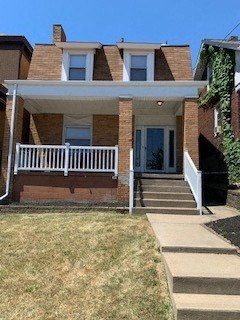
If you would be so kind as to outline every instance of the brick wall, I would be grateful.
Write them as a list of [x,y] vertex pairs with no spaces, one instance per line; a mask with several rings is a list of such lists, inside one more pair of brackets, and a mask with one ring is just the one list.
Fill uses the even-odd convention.
[[236,139],[239,139],[240,137],[240,94],[233,90],[231,98],[231,123],[234,133]]
[[181,116],[176,116],[176,155],[177,171],[178,173],[182,173],[183,169],[183,117]]
[[187,149],[190,156],[198,169],[199,166],[199,155],[198,144],[199,138],[198,117],[198,103],[196,100],[186,99],[184,103],[184,150]]
[[159,50],[155,50],[155,81],[166,80],[193,80],[191,61],[190,50],[189,46],[164,46]]
[[57,25],[53,25],[53,43],[56,42],[65,42],[66,40],[66,35],[61,25],[55,24]]
[[18,50],[0,50],[0,83],[3,83],[4,80],[7,80],[18,79],[19,63],[20,55],[20,51]]
[[97,50],[95,55],[94,62],[94,67],[93,80],[105,80],[122,81],[123,79],[123,66],[122,51],[118,51],[120,50],[115,46],[103,46],[103,48]]
[[118,184],[118,199],[121,201],[128,201],[129,191],[129,186],[128,188],[129,180],[129,158],[130,150],[133,145],[133,130],[132,103],[132,99],[124,99],[120,98],[119,101],[119,144],[118,142],[119,150],[119,166],[118,171],[119,169]]
[[30,65],[30,62],[28,58],[23,54],[21,55],[20,64],[20,71],[19,78],[22,79],[27,79]]
[[63,118],[63,114],[34,114],[30,116],[30,132],[29,143],[32,144],[52,144],[61,145],[62,143]]
[[[162,48],[159,50],[155,50],[155,80],[159,81],[162,80],[193,80],[191,65],[190,51],[188,46],[167,46]],[[57,80],[61,80],[62,51],[54,45],[36,45],[33,53],[32,62],[30,68],[28,79]],[[123,51],[118,49],[118,47],[113,45],[104,45],[101,49],[97,49],[94,58],[93,80],[123,81]]]
[[93,174],[71,173],[66,177],[61,173],[32,173],[22,174],[20,173],[16,176],[14,176],[14,181],[13,200],[23,202],[67,202],[94,203],[113,202],[117,200],[117,180],[112,179],[112,174]]
[[5,112],[4,110],[0,110],[0,151],[2,151],[3,138],[4,132],[5,116]]
[[114,146],[118,144],[119,119],[117,115],[93,115],[93,135],[92,144],[95,146]]
[[[6,181],[7,176],[8,158],[9,146],[10,128],[12,108],[12,97],[9,97],[7,101],[6,108],[5,121],[4,132],[3,143],[2,162],[1,171],[0,188],[2,195],[5,191]],[[21,143],[23,127],[23,101],[19,96],[16,100],[16,108],[15,119],[14,130],[13,149],[12,168],[13,166],[14,161],[15,147],[16,143]],[[11,198],[12,190],[12,183],[11,181],[10,190],[10,194],[9,198]]]
[[31,63],[29,71],[28,80],[61,80],[62,60],[62,50],[58,48],[54,45],[36,45],[34,49]]

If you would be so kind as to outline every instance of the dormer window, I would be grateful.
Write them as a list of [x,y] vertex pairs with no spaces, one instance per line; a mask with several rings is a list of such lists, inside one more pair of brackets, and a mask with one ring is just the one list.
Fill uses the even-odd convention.
[[65,52],[65,49],[63,53],[62,74],[62,80],[66,81],[70,80],[71,81],[75,80],[76,81],[91,81],[93,76],[94,50],[88,51],[66,50]]
[[86,80],[86,55],[71,55],[70,53],[69,60],[69,75],[68,79],[71,80]]
[[130,81],[146,81],[147,79],[147,55],[131,55],[131,59],[130,76]]
[[154,51],[148,51],[138,50],[134,51],[124,50],[124,64],[123,77],[123,81],[154,81]]

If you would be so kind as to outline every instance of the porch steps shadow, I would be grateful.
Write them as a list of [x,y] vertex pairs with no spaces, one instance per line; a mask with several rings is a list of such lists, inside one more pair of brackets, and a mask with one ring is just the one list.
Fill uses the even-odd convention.
[[188,183],[184,180],[182,175],[161,174],[142,174],[136,176],[135,181],[134,206],[133,211],[135,213],[153,213],[170,214],[193,215],[200,214],[196,207],[196,203],[190,189]]

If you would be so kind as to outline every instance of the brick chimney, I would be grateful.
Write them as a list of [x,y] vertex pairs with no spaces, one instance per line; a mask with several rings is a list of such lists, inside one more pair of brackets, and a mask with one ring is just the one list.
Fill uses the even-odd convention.
[[58,42],[65,42],[66,40],[66,36],[63,28],[62,25],[58,24],[54,24],[53,27],[53,43]]
[[229,41],[238,41],[238,39],[239,41],[238,36],[232,35],[234,36],[230,36],[228,40]]

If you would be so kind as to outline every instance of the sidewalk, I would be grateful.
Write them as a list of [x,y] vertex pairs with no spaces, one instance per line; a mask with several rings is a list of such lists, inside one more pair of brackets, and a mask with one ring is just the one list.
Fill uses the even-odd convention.
[[[224,206],[217,207],[208,207],[212,214],[201,216],[170,215],[158,214],[147,214],[160,246],[166,269],[169,287],[172,298],[176,319],[181,320],[204,319],[205,320],[240,319],[240,258],[236,253],[236,248],[201,224],[216,220],[235,216],[240,214],[237,210]],[[221,303],[225,301],[228,303]]]

